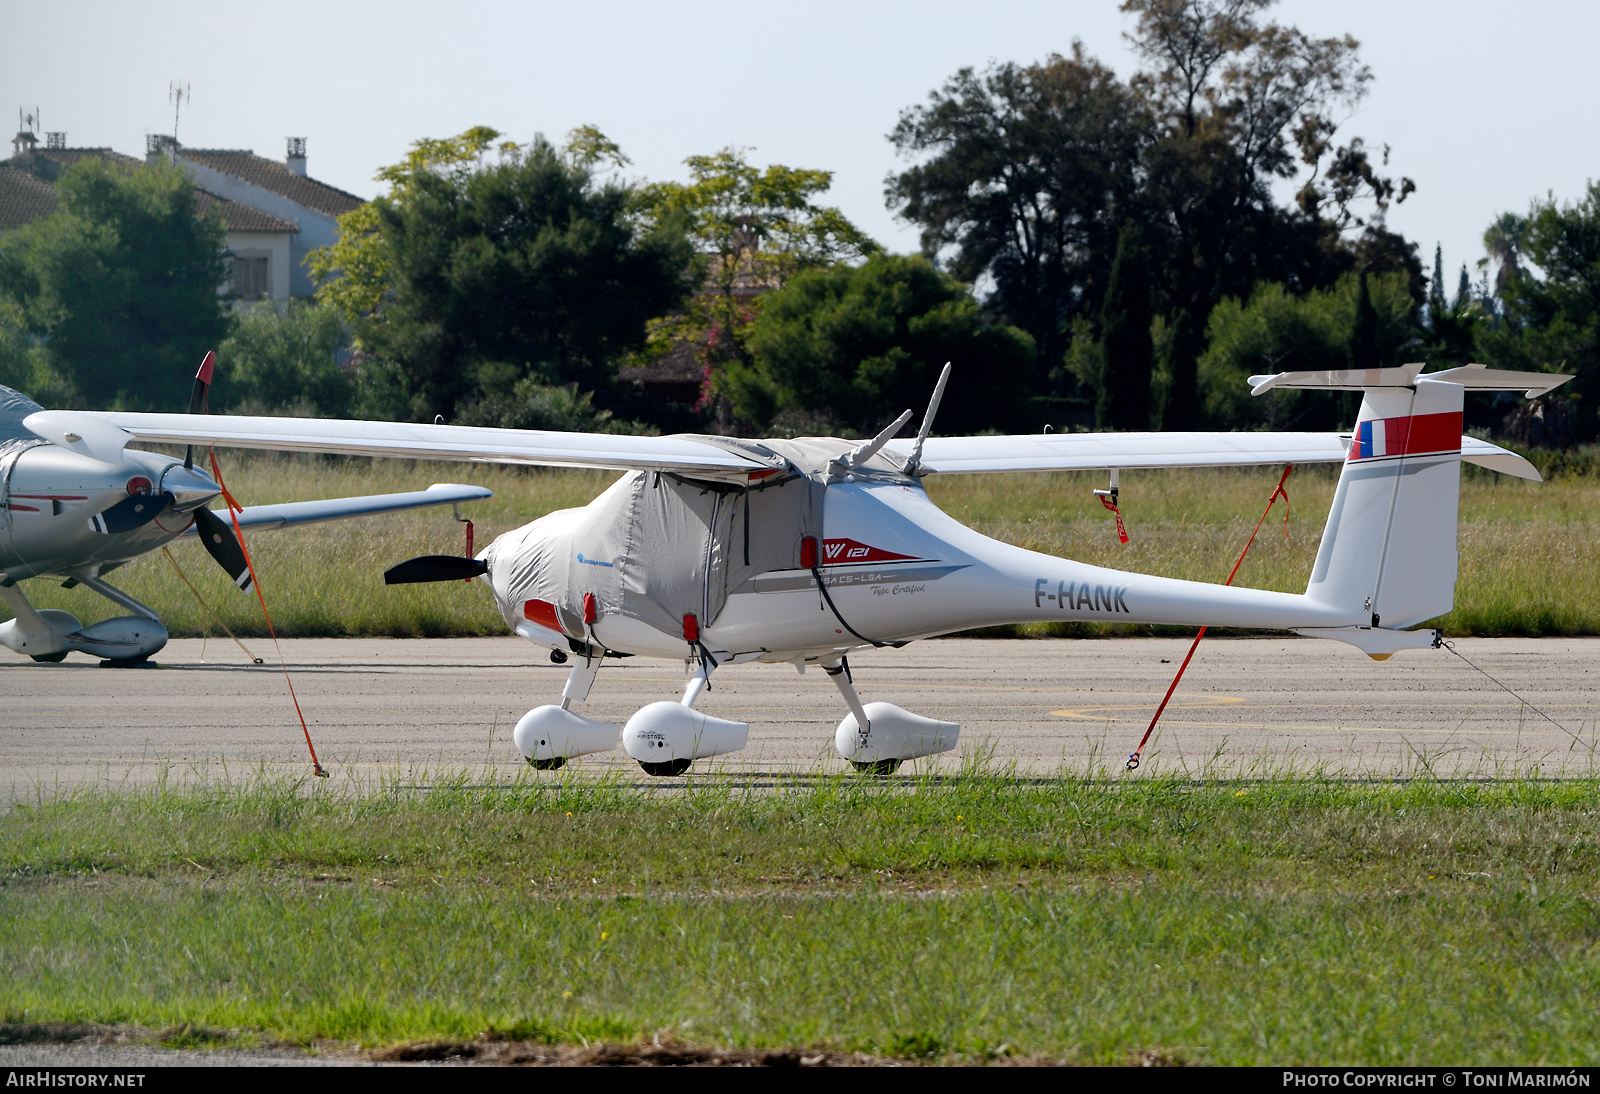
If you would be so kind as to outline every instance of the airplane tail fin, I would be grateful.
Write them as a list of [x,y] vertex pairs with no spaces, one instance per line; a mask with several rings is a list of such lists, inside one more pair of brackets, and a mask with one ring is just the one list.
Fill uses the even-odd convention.
[[1306,593],[1313,600],[1360,614],[1370,627],[1402,629],[1451,611],[1457,574],[1457,535],[1463,388],[1456,384],[1418,379],[1413,387],[1367,388]]
[[1305,634],[1347,641],[1380,659],[1401,648],[1432,644],[1433,632],[1395,633],[1452,610],[1457,573],[1457,535],[1464,390],[1525,390],[1529,398],[1544,393],[1571,378],[1552,374],[1505,372],[1475,364],[1422,377],[1420,364],[1395,368],[1283,374],[1250,378],[1257,394],[1277,388],[1362,389],[1363,401],[1305,596],[1362,620],[1360,626],[1300,631]]

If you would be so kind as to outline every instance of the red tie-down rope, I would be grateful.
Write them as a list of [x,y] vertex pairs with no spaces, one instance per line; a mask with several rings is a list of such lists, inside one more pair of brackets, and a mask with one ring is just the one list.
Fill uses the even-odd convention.
[[213,449],[208,448],[208,455],[213,472],[229,511],[234,529],[248,568],[257,597],[280,659],[280,665],[308,747],[316,777],[328,777],[328,773],[321,766],[314,748],[306,721],[299,706],[284,656],[266,605],[262,588],[247,549],[237,514],[242,512],[243,508],[231,494],[225,484]]
[[1108,492],[1095,491],[1104,506],[1113,513],[1120,542],[1126,545],[1129,541],[1129,537],[1117,504],[1112,495]]
[[[1202,626],[1194,639],[1188,652],[1153,717],[1138,746],[1128,758],[1125,770],[1134,771],[1139,765],[1143,750],[1174,693],[1200,642],[1207,632],[1209,626]],[[1285,502],[1284,527],[1284,539],[1288,540],[1288,517],[1289,497],[1285,489],[1285,484],[1292,470],[1292,465],[1287,463],[1279,482],[1270,496],[1266,506],[1224,585],[1231,585],[1274,503],[1281,496]]]

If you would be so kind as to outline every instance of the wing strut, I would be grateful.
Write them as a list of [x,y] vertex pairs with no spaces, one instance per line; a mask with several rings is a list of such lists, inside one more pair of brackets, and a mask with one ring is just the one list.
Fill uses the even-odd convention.
[[920,463],[922,451],[941,401],[952,369],[952,364],[948,361],[941,372],[914,444],[905,466],[905,474],[915,476]]

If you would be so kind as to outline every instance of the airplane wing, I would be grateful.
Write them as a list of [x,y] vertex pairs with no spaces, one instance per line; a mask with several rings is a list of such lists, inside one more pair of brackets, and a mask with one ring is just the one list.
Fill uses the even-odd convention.
[[690,437],[653,437],[354,420],[88,411],[44,411],[28,416],[23,424],[37,435],[66,444],[63,438],[92,439],[103,448],[109,443],[108,431],[120,431],[128,441],[205,446],[219,446],[371,456],[625,470],[667,470],[698,477],[745,477],[748,473],[782,465],[782,461],[768,462]]
[[[1062,433],[927,439],[920,464],[924,473],[968,473],[1257,465],[1283,463],[1331,463],[1345,460],[1350,434],[1301,432],[1131,432],[1123,433]],[[1495,471],[1535,481],[1541,478],[1534,466],[1517,454],[1476,438],[1462,436],[1462,458]],[[914,442],[909,438],[889,442],[884,450],[906,460]]]
[[[428,490],[247,507],[237,517],[243,529],[263,530],[485,499],[492,496],[492,491],[482,487],[458,484],[433,484]],[[180,538],[191,538],[197,535],[197,528],[193,524]],[[218,510],[217,515],[226,519],[226,510]]]

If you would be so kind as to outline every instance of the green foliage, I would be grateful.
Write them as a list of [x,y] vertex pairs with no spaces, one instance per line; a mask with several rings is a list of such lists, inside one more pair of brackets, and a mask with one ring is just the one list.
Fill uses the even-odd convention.
[[1070,57],[1052,54],[1038,65],[999,64],[980,74],[968,67],[959,71],[922,106],[904,111],[891,137],[901,155],[928,157],[888,181],[887,198],[899,215],[921,227],[924,253],[952,252],[951,271],[969,284],[990,277],[995,287],[991,303],[1004,320],[1031,333],[1037,350],[1033,381],[1042,392],[1048,374],[1062,359],[1072,318],[1095,306],[1104,286],[1117,236],[1116,210],[1135,187],[1140,141],[1149,123],[1137,99],[1109,68],[1088,57],[1076,43]]
[[814,199],[831,188],[832,172],[772,164],[762,170],[747,161],[747,150],[729,147],[711,155],[688,157],[690,183],[663,182],[646,185],[638,194],[638,205],[656,220],[678,223],[695,240],[698,253],[714,258],[709,277],[719,292],[729,291],[743,264],[758,284],[781,283],[801,269],[861,260],[881,249],[836,208],[817,204]]
[[1478,345],[1488,362],[1502,367],[1570,372],[1577,376],[1560,393],[1574,402],[1571,417],[1573,429],[1581,442],[1600,438],[1600,183],[1591,183],[1583,196],[1573,203],[1559,203],[1553,198],[1535,202],[1527,217],[1502,216],[1485,235],[1485,245],[1500,262],[1501,321],[1482,335]]
[[[1424,283],[1414,246],[1382,227],[1382,213],[1415,189],[1411,180],[1382,177],[1361,137],[1336,144],[1339,122],[1364,95],[1371,78],[1351,37],[1318,39],[1260,17],[1271,1],[1126,0],[1121,9],[1136,20],[1130,39],[1143,65],[1126,83],[1081,50],[1028,67],[998,63],[980,75],[964,68],[931,95],[928,104],[905,111],[891,137],[902,155],[924,158],[888,181],[888,200],[900,215],[921,227],[925,253],[950,252],[953,272],[969,282],[994,284],[989,303],[999,315],[1033,334],[1040,353],[1035,380],[1042,392],[1066,348],[1075,317],[1096,314],[1105,291],[1120,225],[1130,220],[1143,226],[1152,259],[1152,287],[1160,312],[1186,308],[1202,330],[1213,302],[1226,296],[1246,297],[1260,280],[1282,282],[1297,294],[1328,286],[1360,265],[1377,272],[1405,271],[1416,290]],[[1308,178],[1290,205],[1279,204],[1274,187],[1305,169]]]
[[340,362],[349,349],[348,325],[332,305],[313,304],[291,300],[281,315],[271,303],[259,303],[240,316],[231,335],[217,349],[221,373],[211,403],[218,412],[345,418],[350,416],[355,393],[355,373]]
[[[381,225],[376,204],[368,202],[338,218],[338,238],[334,244],[311,251],[305,259],[312,279],[318,283],[317,300],[335,309],[352,325],[377,315],[384,297],[394,290],[393,264],[382,244]],[[412,149],[401,162],[381,168],[374,179],[390,184],[389,198],[403,201],[413,179],[428,173],[458,178],[481,164],[483,156],[502,134],[490,127],[476,126],[453,138],[423,138],[413,143]],[[518,146],[506,143],[500,147],[513,150]]]
[[776,395],[755,372],[749,342],[751,329],[761,311],[766,290],[781,288],[797,272],[844,262],[858,262],[881,249],[836,208],[815,201],[831,187],[832,172],[773,164],[763,169],[749,163],[746,149],[729,148],[712,155],[688,157],[690,183],[665,182],[646,185],[638,192],[637,207],[648,220],[686,232],[695,249],[701,290],[690,297],[681,311],[653,322],[645,359],[659,357],[685,341],[697,343],[712,375],[718,414],[726,427],[734,416],[748,422],[769,420],[776,407]]
[[177,169],[161,165],[128,172],[88,157],[68,170],[58,182],[61,211],[9,233],[0,254],[0,296],[20,312],[22,329],[47,347],[48,361],[29,350],[34,374],[57,376],[55,395],[70,390],[89,408],[182,410],[194,370],[206,351],[215,348],[228,331],[229,316],[218,291],[226,279],[223,230],[219,219],[198,217],[193,188]]
[[77,392],[68,378],[62,375],[42,338],[28,332],[23,316],[21,304],[14,300],[0,295],[0,384],[21,392],[47,408],[68,408],[78,404]]
[[1149,429],[1153,347],[1151,337],[1152,321],[1147,259],[1138,227],[1129,224],[1121,231],[1102,308],[1102,343],[1104,347],[1105,366],[1096,407],[1096,423],[1098,427],[1122,430]]
[[461,405],[454,424],[505,428],[589,432],[614,432],[611,412],[595,408],[592,403],[592,393],[580,391],[576,383],[561,386],[541,385],[534,377],[518,380],[509,392],[488,394]]
[[1200,331],[1187,309],[1179,308],[1171,318],[1164,370],[1168,376],[1169,388],[1164,406],[1162,428],[1171,431],[1189,431],[1198,429],[1202,420],[1198,383],[1198,360],[1205,347]]
[[723,383],[738,413],[756,425],[765,422],[775,407],[804,411],[855,429],[876,431],[904,409],[924,405],[946,360],[955,365],[937,423],[942,432],[956,434],[1016,426],[1024,415],[1033,344],[1024,331],[985,323],[968,288],[921,257],[876,255],[858,267],[840,266],[803,272],[768,297],[748,339],[755,360],[749,371],[725,371]]
[[1350,336],[1350,358],[1352,368],[1365,370],[1382,367],[1378,347],[1378,331],[1379,319],[1372,303],[1366,270],[1362,269],[1358,276],[1358,286],[1355,313]]
[[[1282,371],[1357,368],[1353,355],[1363,278],[1347,274],[1332,288],[1295,296],[1281,284],[1263,283],[1246,302],[1226,298],[1210,313],[1209,347],[1198,362],[1201,397],[1207,420],[1222,426],[1262,425],[1275,429],[1329,429],[1347,427],[1356,405],[1345,406],[1342,396],[1296,391],[1274,392],[1260,398],[1251,397],[1248,376]],[[1395,365],[1414,337],[1412,324],[1413,306],[1406,274],[1392,272],[1365,279],[1374,322],[1372,337],[1379,364]]]
[[534,376],[542,383],[597,385],[607,382],[619,356],[644,344],[647,320],[679,307],[688,292],[689,248],[681,234],[662,224],[642,228],[633,215],[633,192],[619,182],[597,182],[586,167],[565,157],[540,137],[525,149],[505,149],[498,164],[447,169],[408,168],[399,194],[376,200],[381,245],[392,268],[394,291],[378,321],[363,331],[364,344],[402,367],[414,419],[431,420],[435,413],[451,416],[457,402],[476,394],[477,370],[485,362],[510,362],[519,378]]

